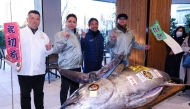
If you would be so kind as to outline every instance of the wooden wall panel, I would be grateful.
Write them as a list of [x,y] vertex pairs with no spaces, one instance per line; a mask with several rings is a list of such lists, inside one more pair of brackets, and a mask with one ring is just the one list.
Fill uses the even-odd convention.
[[[170,23],[170,18],[171,4],[171,0],[150,0],[150,10],[149,23],[149,27],[151,27],[155,21],[155,20],[159,20],[158,21],[163,31],[166,31],[164,32],[169,33]],[[149,31],[149,43],[151,46],[151,48],[149,52],[148,53],[148,59],[147,66],[155,68],[162,70],[164,70],[165,61],[166,55],[166,44],[162,41],[157,41],[155,37],[153,35],[151,31]]]
[[[117,0],[117,12],[116,10],[117,16],[120,13],[124,13],[128,15],[128,28],[133,31],[133,32],[135,36],[136,41],[142,44],[145,44],[146,40],[146,28],[147,10],[147,0]],[[145,51],[143,50],[140,51],[140,50],[133,49],[131,53],[130,60],[130,65],[144,65],[145,55]]]
[[[167,33],[169,33],[170,20],[171,0],[117,0],[117,8],[116,12],[118,16],[119,13],[125,13],[129,16],[128,23],[128,28],[133,31],[134,34],[137,42],[144,44],[146,43],[146,40],[148,40],[148,44],[150,44],[151,48],[148,52],[147,62],[147,66],[155,68],[162,70],[164,70],[164,66],[165,62],[166,52],[165,48],[166,44],[162,41],[157,41],[150,30],[149,29],[153,24],[156,20],[158,20],[160,24],[162,29]],[[134,49],[133,49],[131,53],[130,60],[130,65],[144,65],[145,61],[145,55],[146,57],[145,51],[141,51]],[[146,37],[146,33],[149,34]],[[146,31],[146,27],[148,31],[146,32]]]

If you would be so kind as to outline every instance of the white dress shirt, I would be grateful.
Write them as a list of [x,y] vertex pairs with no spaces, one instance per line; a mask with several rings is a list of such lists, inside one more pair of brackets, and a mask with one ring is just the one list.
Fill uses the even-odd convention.
[[45,67],[46,69],[45,63],[45,59],[48,54],[51,54],[51,50],[49,51],[47,51],[45,45],[49,42],[49,38],[48,37],[45,33],[38,29],[34,35],[31,30],[28,26],[20,30],[20,36],[21,48],[22,66],[20,71],[18,72],[15,70],[13,71],[18,73],[18,75],[22,75],[29,76],[45,74]]

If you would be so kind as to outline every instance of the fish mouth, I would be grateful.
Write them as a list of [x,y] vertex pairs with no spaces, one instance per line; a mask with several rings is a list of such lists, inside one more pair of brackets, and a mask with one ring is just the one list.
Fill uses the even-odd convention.
[[67,109],[68,106],[69,108],[69,106],[77,104],[77,102],[71,102],[73,103],[63,104],[60,109]]
[[79,103],[80,102],[78,102],[80,97],[78,91],[84,86],[79,87],[72,95],[71,93],[71,95],[61,107],[60,109],[67,109],[67,108],[75,105]]
[[62,105],[60,109],[68,109],[66,108],[72,109],[70,108],[76,105],[80,103],[78,101],[80,100],[77,98],[78,97],[74,95],[74,97],[68,98],[68,100]]
[[164,86],[159,86],[157,87],[156,87],[149,91],[145,93],[142,97],[143,98],[150,98],[157,95],[162,91],[163,87]]

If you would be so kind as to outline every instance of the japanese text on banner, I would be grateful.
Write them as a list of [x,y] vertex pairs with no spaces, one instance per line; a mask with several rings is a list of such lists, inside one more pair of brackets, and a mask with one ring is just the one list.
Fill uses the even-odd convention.
[[18,23],[14,22],[9,22],[11,23],[4,23],[4,31],[6,44],[7,54],[13,59],[10,61],[15,62],[21,62],[20,43],[19,45],[20,41],[20,35]]

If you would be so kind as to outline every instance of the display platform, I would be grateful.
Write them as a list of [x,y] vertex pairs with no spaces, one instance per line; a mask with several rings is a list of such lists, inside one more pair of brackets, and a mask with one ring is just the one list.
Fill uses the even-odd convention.
[[141,107],[137,108],[138,109],[150,109],[154,106],[163,101],[166,99],[167,99],[172,96],[174,95],[185,88],[185,84],[184,86],[166,86],[161,93],[156,99],[149,103]]

